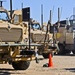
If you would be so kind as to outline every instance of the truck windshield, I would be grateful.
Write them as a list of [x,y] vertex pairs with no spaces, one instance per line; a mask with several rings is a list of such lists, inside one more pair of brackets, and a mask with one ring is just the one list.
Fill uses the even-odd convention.
[[0,15],[0,20],[3,20],[7,21],[9,19],[7,13],[6,12],[2,12],[1,10]]
[[75,25],[75,20],[70,20],[70,24],[73,25]]
[[38,24],[31,24],[32,29],[40,29],[40,25]]

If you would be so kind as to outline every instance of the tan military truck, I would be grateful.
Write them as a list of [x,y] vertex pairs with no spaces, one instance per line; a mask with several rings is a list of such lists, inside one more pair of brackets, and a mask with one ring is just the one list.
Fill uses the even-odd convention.
[[[4,64],[8,63],[11,64],[14,69],[19,70],[25,70],[29,67],[30,63],[30,61],[34,58],[35,58],[34,54],[35,54],[34,50],[28,50],[30,49],[26,50],[25,47],[28,46],[29,46],[29,44],[25,42],[24,43],[25,36],[24,35],[25,33],[23,27],[24,26],[12,24],[8,14],[8,11],[7,10],[3,8],[2,3],[2,1],[0,1],[1,2],[0,11],[0,64]],[[36,44],[31,44],[32,46],[36,46]]]
[[75,55],[75,15],[73,15],[69,18],[64,19],[66,20],[61,20],[60,22],[60,10],[58,7],[58,22],[57,22],[53,25],[55,34],[55,36],[54,36],[56,41],[58,41],[58,45],[59,49],[58,54],[65,55],[66,54],[70,54],[72,51]]
[[70,19],[72,20],[64,20],[60,21],[60,25],[59,28],[57,23],[56,22],[55,27],[57,31],[57,32],[55,36],[56,40],[58,41],[58,45],[59,49],[58,54],[63,54],[61,55],[70,54],[72,51],[75,55],[75,25],[74,27],[75,23],[75,19]]
[[[41,46],[37,47],[38,51],[38,53],[43,55],[44,58],[48,58],[48,57],[50,53],[53,54],[56,52],[56,48],[52,49],[53,45],[53,34],[49,33],[50,32],[46,33],[47,29],[47,25],[45,22],[43,25],[43,29],[40,24],[40,23],[35,20],[31,19],[30,22],[31,20],[30,26],[30,30],[31,28],[30,33],[31,41],[32,43],[41,44]],[[28,22],[23,22],[22,19],[22,11],[20,10],[15,10],[13,14],[13,16],[12,23],[16,25],[17,25],[21,24],[19,25],[23,26],[25,32],[25,36],[24,34],[25,37],[24,40],[28,42]]]

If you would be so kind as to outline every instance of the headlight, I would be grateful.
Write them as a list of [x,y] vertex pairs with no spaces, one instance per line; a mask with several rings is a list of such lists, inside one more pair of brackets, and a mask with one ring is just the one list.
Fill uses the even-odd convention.
[[[26,38],[25,37],[24,42],[29,42],[29,38]],[[32,39],[30,39],[30,42],[32,42]]]
[[24,42],[28,42],[28,38],[26,38],[25,37]]

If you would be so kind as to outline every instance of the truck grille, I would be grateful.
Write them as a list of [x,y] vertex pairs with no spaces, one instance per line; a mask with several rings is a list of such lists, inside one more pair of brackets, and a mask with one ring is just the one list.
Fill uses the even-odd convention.
[[[32,41],[37,42],[44,42],[45,38],[45,34],[31,34],[31,37]],[[46,41],[50,40],[49,39],[49,35],[47,35]]]
[[22,29],[18,28],[12,28],[9,30],[6,28],[0,28],[0,41],[3,42],[17,42],[22,40]]

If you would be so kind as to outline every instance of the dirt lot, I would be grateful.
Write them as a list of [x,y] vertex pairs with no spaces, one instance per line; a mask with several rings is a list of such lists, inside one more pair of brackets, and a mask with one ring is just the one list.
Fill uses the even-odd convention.
[[48,63],[48,59],[43,59],[42,55],[41,57],[40,55],[39,57],[40,61],[39,59],[39,64],[36,64],[35,61],[32,61],[28,69],[24,71],[22,70],[14,70],[11,65],[5,64],[1,65],[3,64],[0,64],[0,75],[75,75],[75,56],[69,55],[67,56],[55,56],[52,58],[53,62],[53,65],[55,66],[51,67],[43,67],[44,64]]

